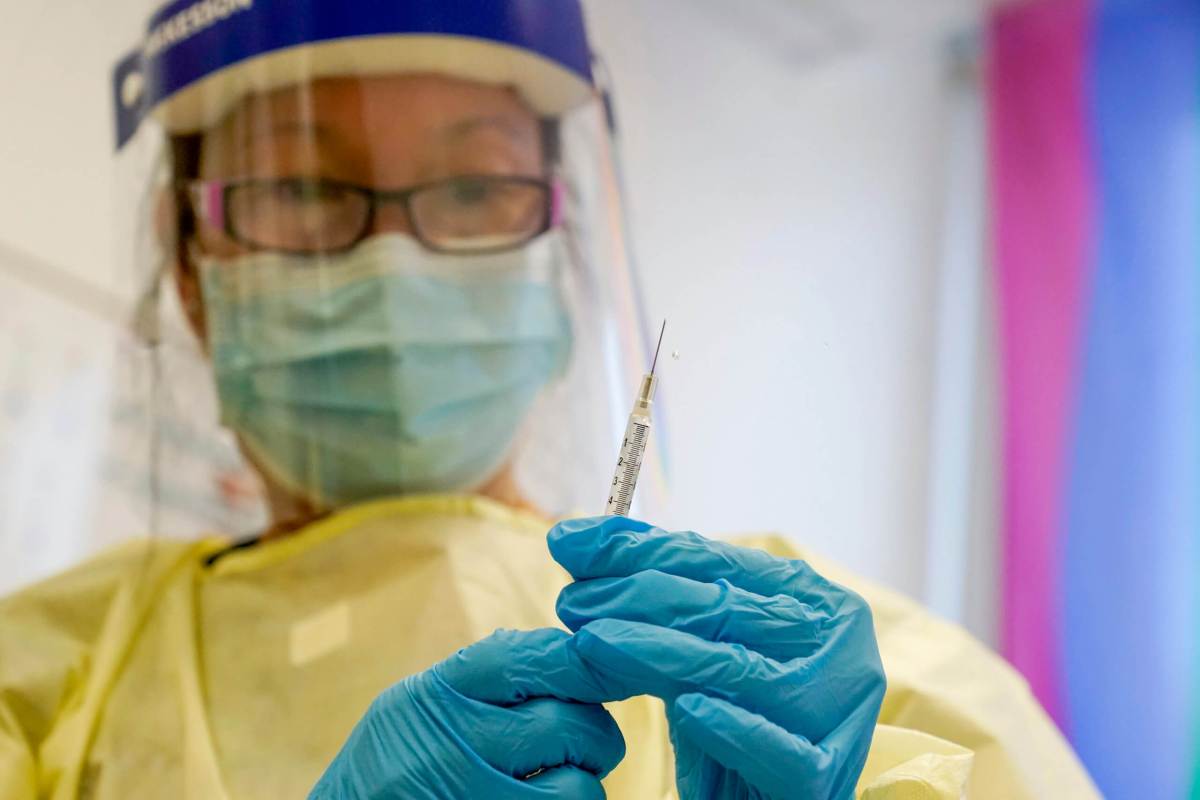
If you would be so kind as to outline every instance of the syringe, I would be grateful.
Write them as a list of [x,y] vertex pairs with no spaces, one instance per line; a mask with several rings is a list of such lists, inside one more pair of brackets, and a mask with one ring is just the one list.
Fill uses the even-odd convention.
[[651,409],[657,381],[655,369],[666,323],[664,319],[650,372],[642,378],[627,425],[611,485],[605,515],[627,515],[630,509],[651,427]]

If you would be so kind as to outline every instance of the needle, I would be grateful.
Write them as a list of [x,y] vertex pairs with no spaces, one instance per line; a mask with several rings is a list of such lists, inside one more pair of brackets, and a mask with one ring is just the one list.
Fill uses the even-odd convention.
[[654,375],[658,356],[661,348],[662,341],[665,330],[666,320],[664,319],[660,330],[660,334],[652,363],[652,367],[649,375]]

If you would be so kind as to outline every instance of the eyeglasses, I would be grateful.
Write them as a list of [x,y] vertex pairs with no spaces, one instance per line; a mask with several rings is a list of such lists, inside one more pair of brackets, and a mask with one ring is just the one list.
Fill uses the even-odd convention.
[[295,177],[263,179],[194,181],[186,186],[193,208],[204,221],[221,230],[233,240],[252,249],[301,254],[327,254],[348,250],[365,239],[374,226],[377,211],[382,204],[395,203],[403,206],[411,232],[427,249],[445,253],[480,254],[515,249],[550,229],[557,215],[557,193],[551,183],[538,178],[516,176],[464,175],[398,190],[381,190],[323,178]]

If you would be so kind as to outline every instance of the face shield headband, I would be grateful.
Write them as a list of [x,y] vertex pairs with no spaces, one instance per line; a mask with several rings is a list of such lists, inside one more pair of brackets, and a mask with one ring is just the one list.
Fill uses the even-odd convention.
[[388,3],[346,3],[339,0],[179,0],[164,6],[150,19],[142,45],[119,61],[112,75],[116,147],[122,149],[146,118],[157,118],[171,134],[193,132],[211,125],[225,109],[248,91],[266,91],[305,78],[390,72],[436,72],[516,87],[537,112],[553,118],[585,101],[593,91],[591,59],[579,0],[510,0],[484,3],[477,0],[406,0]]

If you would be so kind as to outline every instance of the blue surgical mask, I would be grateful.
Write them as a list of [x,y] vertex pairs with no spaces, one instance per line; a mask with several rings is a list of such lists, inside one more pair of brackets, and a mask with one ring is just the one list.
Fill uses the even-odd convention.
[[254,254],[230,260],[199,259],[209,341],[223,423],[236,432],[255,459],[276,481],[327,508],[387,494],[471,489],[491,477],[507,459],[518,428],[541,389],[564,370],[571,346],[570,325],[556,281],[559,249],[555,234],[548,234],[519,250],[485,256],[455,256],[430,253],[408,236],[389,234],[368,239],[348,253],[317,259],[273,253]]

